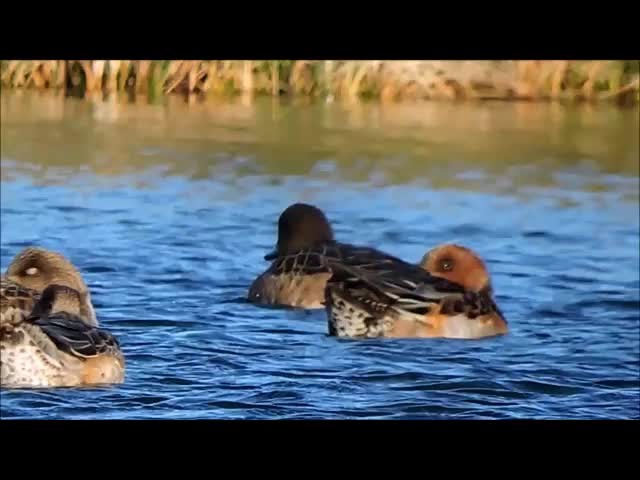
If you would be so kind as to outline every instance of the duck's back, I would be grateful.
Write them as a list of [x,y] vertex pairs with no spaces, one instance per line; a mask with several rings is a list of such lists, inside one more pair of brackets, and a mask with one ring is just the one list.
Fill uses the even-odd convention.
[[249,290],[249,300],[254,303],[277,305],[285,305],[310,309],[317,309],[324,308],[325,298],[325,289],[327,282],[332,277],[332,266],[336,263],[350,265],[365,266],[375,271],[386,269],[390,263],[403,262],[396,257],[392,256],[373,248],[336,242],[332,242],[318,246],[300,250],[275,258],[269,268],[253,282]]

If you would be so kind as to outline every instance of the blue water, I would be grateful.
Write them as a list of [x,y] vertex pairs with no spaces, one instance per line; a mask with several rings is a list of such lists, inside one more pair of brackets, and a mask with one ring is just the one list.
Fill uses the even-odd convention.
[[[640,418],[640,307],[638,177],[623,173],[604,173],[564,164],[549,185],[515,183],[508,189],[490,187],[497,180],[474,172],[468,187],[432,185],[422,179],[408,182],[380,181],[387,171],[370,165],[365,179],[353,180],[334,172],[331,154],[326,154],[321,168],[302,174],[254,173],[262,157],[228,153],[215,173],[196,175],[155,167],[109,176],[87,169],[33,166],[33,159],[3,148],[1,195],[1,263],[3,271],[20,248],[33,243],[63,252],[80,268],[90,287],[101,323],[119,337],[129,366],[125,384],[111,387],[30,391],[4,390],[0,393],[1,418],[76,419],[351,419]],[[472,341],[442,340],[339,340],[328,336],[324,312],[258,308],[244,301],[249,283],[267,266],[262,257],[274,245],[277,216],[292,201],[311,202],[327,211],[341,240],[375,246],[417,262],[427,249],[441,242],[456,241],[478,250],[489,266],[500,306],[508,319],[512,331],[503,337]],[[157,138],[144,138],[161,158],[180,155],[178,145],[166,150]],[[452,176],[472,170],[451,160]],[[71,146],[56,145],[58,157]],[[595,181],[606,187],[587,188]]]

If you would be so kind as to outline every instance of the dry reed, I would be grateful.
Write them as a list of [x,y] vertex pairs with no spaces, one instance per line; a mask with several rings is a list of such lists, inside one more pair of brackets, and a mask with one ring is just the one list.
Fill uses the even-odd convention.
[[432,99],[569,100],[615,100],[621,103],[638,103],[640,98],[640,70],[638,61],[337,61],[289,61],[149,60],[92,60],[72,61],[60,60],[24,61],[0,61],[1,86],[9,88],[63,89],[71,95],[82,96],[99,92],[125,91],[157,97],[162,94],[183,93],[203,93],[217,95],[276,95],[288,94],[327,98],[360,99],[378,99],[382,101]]

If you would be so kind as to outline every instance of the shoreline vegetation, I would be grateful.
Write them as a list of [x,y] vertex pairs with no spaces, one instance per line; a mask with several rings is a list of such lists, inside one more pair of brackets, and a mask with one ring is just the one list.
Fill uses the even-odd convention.
[[271,61],[167,60],[41,60],[0,60],[1,88],[65,91],[65,95],[83,98],[96,95],[121,92],[148,97],[150,102],[164,95],[179,94],[189,96],[292,96],[334,100],[376,100],[384,102],[411,100],[433,100],[466,101],[470,100],[608,102],[624,105],[637,105],[640,101],[640,61],[573,61],[569,60],[519,61],[329,61],[275,60]]

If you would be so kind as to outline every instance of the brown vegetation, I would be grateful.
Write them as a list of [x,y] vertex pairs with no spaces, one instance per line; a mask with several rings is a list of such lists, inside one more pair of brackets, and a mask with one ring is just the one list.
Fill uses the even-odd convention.
[[81,97],[88,93],[122,91],[155,97],[170,93],[225,95],[300,95],[312,97],[349,99],[377,99],[384,101],[433,99],[568,100],[615,100],[621,103],[638,103],[640,90],[639,61],[329,61],[252,61],[180,60],[152,61],[144,60],[24,61],[0,61],[0,76],[4,88],[64,89],[68,94]]

